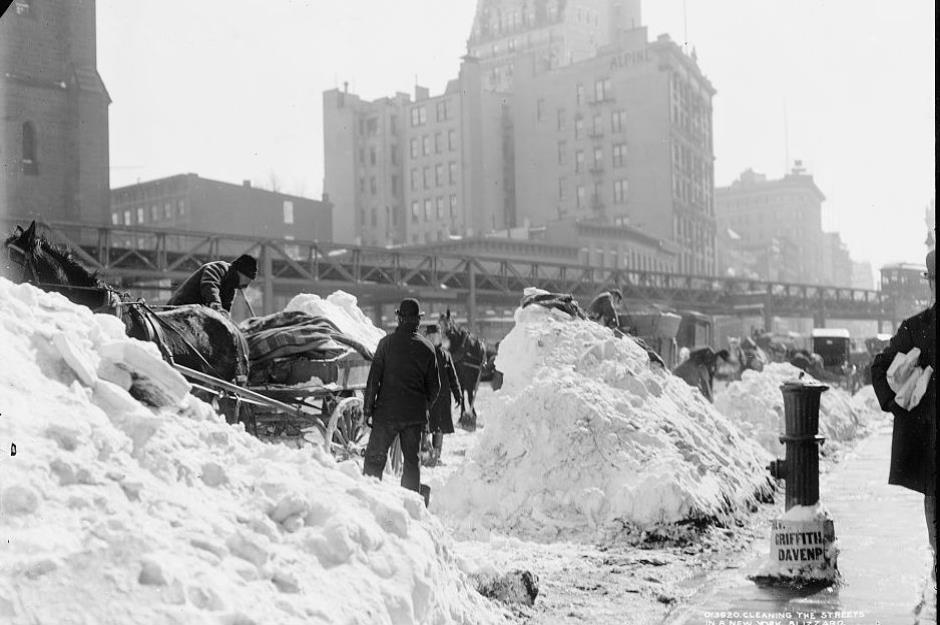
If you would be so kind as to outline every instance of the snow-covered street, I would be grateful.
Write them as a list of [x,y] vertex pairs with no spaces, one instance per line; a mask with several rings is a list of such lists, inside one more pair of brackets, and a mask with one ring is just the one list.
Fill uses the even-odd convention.
[[[185,393],[187,386],[150,345],[126,338],[116,318],[93,314],[57,295],[0,280],[0,338],[6,349],[0,368],[0,445],[17,453],[3,455],[0,489],[0,615],[11,623],[530,623],[659,623],[693,600],[718,572],[747,559],[775,509],[765,467],[772,454],[762,446],[780,426],[780,382],[793,373],[781,368],[731,384],[717,398],[733,409],[723,414],[684,383],[649,362],[645,351],[594,323],[569,319],[543,308],[519,309],[516,327],[503,343],[499,364],[507,377],[499,393],[483,385],[478,402],[480,430],[445,436],[442,465],[422,470],[422,481],[432,488],[430,511],[388,473],[382,483],[361,476],[361,460],[337,463],[316,445],[297,449],[261,442],[227,423],[206,404]],[[835,388],[824,406],[821,426],[845,449],[883,420],[866,390],[853,400]],[[505,605],[478,594],[474,579],[524,569],[538,577],[539,594],[534,606]],[[347,315],[346,324],[369,324],[365,316]]]

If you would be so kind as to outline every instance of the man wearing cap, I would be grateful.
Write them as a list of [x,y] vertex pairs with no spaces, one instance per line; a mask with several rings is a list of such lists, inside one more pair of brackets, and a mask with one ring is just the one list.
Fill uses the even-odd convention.
[[191,304],[202,304],[220,312],[230,312],[236,289],[244,289],[257,276],[257,264],[255,259],[248,255],[241,255],[231,263],[224,261],[214,261],[206,263],[190,275],[171,296],[166,305],[173,306]]
[[441,386],[440,391],[430,410],[429,419],[429,428],[432,438],[431,456],[427,463],[430,467],[439,464],[442,451],[443,434],[454,434],[454,427],[451,409],[451,395],[461,408],[461,413],[465,410],[463,396],[452,357],[449,351],[443,347],[443,339],[437,324],[427,325],[426,332],[427,337],[434,347],[438,374]]
[[[936,393],[936,320],[935,251],[931,250],[926,257],[927,270],[924,275],[928,281],[932,302],[930,308],[903,321],[887,347],[875,357],[871,367],[872,384],[882,409],[894,415],[889,484],[899,485],[923,494],[929,542],[933,554],[932,589],[935,598],[936,580],[936,423],[937,414]],[[933,372],[921,401],[909,410],[900,407],[895,401],[895,393],[888,384],[887,371],[898,353],[908,353],[915,347],[920,349],[919,366],[925,368],[929,365]]]
[[622,299],[622,293],[617,289],[613,289],[601,293],[592,300],[588,308],[588,318],[610,328],[619,329],[619,320],[617,311]]
[[417,332],[422,314],[417,300],[409,298],[402,300],[396,312],[398,323],[396,330],[380,340],[375,352],[367,381],[363,409],[367,421],[372,428],[364,459],[364,474],[382,479],[389,448],[397,434],[399,438],[403,455],[402,486],[416,492],[420,490],[420,470],[419,455],[421,436],[428,423],[429,409],[437,398],[440,388],[435,350],[429,341]]

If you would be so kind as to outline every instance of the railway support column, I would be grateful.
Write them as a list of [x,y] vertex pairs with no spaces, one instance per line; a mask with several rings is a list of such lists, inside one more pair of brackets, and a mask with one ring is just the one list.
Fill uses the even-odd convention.
[[763,323],[765,332],[774,332],[773,323],[774,316],[773,311],[771,304],[771,297],[767,296],[763,303]]
[[273,274],[273,267],[271,254],[267,246],[262,244],[260,252],[262,269],[263,311],[264,316],[274,313]]

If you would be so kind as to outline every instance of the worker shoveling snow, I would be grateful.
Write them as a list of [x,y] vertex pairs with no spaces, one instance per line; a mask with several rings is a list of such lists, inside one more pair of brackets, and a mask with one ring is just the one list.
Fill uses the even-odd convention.
[[[421,498],[392,484],[380,484],[362,477],[354,463],[339,465],[316,449],[296,450],[263,443],[224,423],[206,404],[180,392],[178,374],[161,361],[156,349],[125,337],[119,321],[73,305],[60,296],[0,279],[0,448],[0,623],[279,623],[501,623],[502,615],[472,588],[452,553],[442,526],[425,509]],[[126,391],[144,375],[163,403],[160,409],[145,408]]]
[[[784,432],[784,404],[780,387],[784,382],[798,380],[803,373],[803,381],[816,380],[796,367],[787,363],[770,363],[760,372],[748,370],[744,372],[740,381],[732,382],[715,396],[715,407],[733,421],[748,435],[772,453],[781,457],[785,449],[779,438]],[[862,435],[872,423],[881,419],[881,412],[865,410],[863,400],[854,401],[846,391],[831,385],[829,389],[821,394],[819,421],[819,434],[827,439],[820,449],[824,455],[838,451],[845,443]]]
[[451,475],[432,502],[432,510],[440,513],[464,535],[483,537],[491,530],[536,540],[603,540],[629,526],[711,519],[751,508],[755,498],[770,491],[765,467],[769,457],[759,446],[743,437],[736,427],[683,381],[651,364],[647,352],[630,339],[621,339],[598,324],[574,318],[558,310],[534,305],[516,310],[514,328],[501,343],[496,365],[504,374],[504,385],[494,398],[479,444],[468,453],[468,462]]

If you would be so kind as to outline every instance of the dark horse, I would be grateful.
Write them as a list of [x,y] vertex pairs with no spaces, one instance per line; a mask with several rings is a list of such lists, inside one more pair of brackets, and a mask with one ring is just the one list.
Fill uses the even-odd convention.
[[453,358],[462,393],[466,393],[466,410],[462,413],[458,424],[465,429],[471,431],[475,430],[477,417],[474,406],[475,398],[480,381],[482,368],[486,361],[486,348],[484,340],[472,334],[465,328],[457,326],[448,309],[445,314],[440,315],[439,323],[449,343],[449,350]]
[[123,320],[128,337],[156,342],[166,359],[226,381],[239,381],[248,376],[248,351],[244,338],[233,322],[216,312],[201,306],[183,306],[170,310],[153,313],[142,301],[132,302],[104,283],[74,260],[69,252],[52,244],[41,235],[37,235],[35,221],[25,230],[18,225],[13,233],[4,243],[7,259],[4,275],[16,283],[29,283],[48,291],[58,292],[73,302],[87,307],[96,312],[113,314]]

